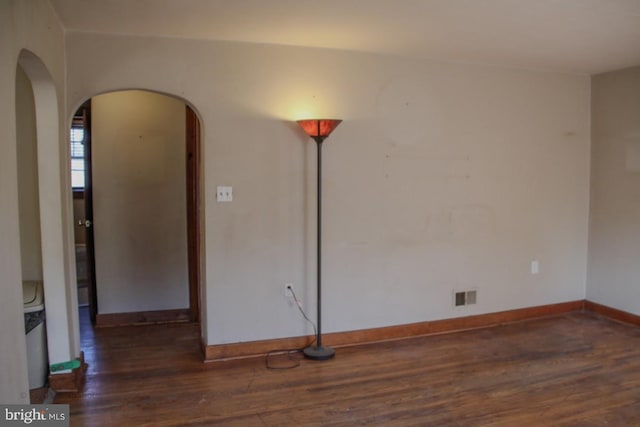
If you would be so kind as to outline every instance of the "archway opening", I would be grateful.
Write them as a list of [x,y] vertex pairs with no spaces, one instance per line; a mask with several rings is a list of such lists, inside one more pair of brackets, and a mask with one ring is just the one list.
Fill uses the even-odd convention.
[[44,303],[42,260],[42,245],[41,238],[36,125],[36,119],[34,97],[31,83],[22,67],[18,64],[16,72],[16,141],[18,184],[18,195],[20,246],[23,295],[29,388],[33,393],[37,393],[34,389],[44,388],[48,373],[48,357]]
[[[114,326],[150,323],[199,321],[200,258],[199,181],[199,122],[196,115],[184,101],[170,96],[142,90],[128,90],[95,95],[75,112],[70,131],[72,174],[77,175],[73,183],[75,236],[79,304],[96,326]],[[82,158],[85,167],[79,170]]]
[[77,333],[69,319],[74,313],[73,296],[69,294],[70,255],[67,251],[68,230],[65,226],[65,205],[62,200],[66,177],[62,168],[60,151],[63,147],[60,143],[58,105],[56,88],[52,78],[43,62],[32,52],[21,50],[16,71],[16,140],[18,157],[20,204],[21,253],[22,275],[25,282],[40,282],[43,290],[36,290],[29,294],[24,293],[26,298],[43,297],[46,343],[42,339],[39,346],[43,367],[37,375],[37,384],[43,382],[40,378],[48,373],[48,365],[68,361],[79,354]]

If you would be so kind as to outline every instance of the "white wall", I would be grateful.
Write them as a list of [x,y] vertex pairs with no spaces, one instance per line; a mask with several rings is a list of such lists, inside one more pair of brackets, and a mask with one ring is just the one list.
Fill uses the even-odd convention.
[[592,136],[593,140],[592,183],[587,299],[602,304],[635,314],[640,314],[640,299],[638,295],[640,272],[638,257],[640,250],[640,67],[594,76],[592,84]]
[[63,30],[48,1],[44,0],[23,1],[10,0],[0,2],[0,153],[0,265],[2,298],[0,298],[0,369],[2,376],[0,383],[0,403],[24,403],[29,401],[22,302],[21,268],[16,137],[16,74],[19,57],[33,85],[35,97],[38,137],[39,177],[42,244],[42,264],[46,295],[49,351],[51,363],[66,360],[77,353],[77,335],[74,331],[73,313],[69,306],[74,296],[67,292],[67,285],[73,281],[70,276],[71,256],[65,251],[69,230],[62,218],[66,217],[65,204],[61,197],[61,190],[65,185],[65,175],[61,174],[62,158],[59,153],[62,148],[61,116],[57,113],[63,109],[64,93],[64,41]]
[[94,221],[97,293],[99,313],[133,312],[180,308],[189,308],[187,251],[185,143],[185,104],[180,100],[155,93],[140,91],[124,91],[97,96],[92,99],[92,142]]
[[23,280],[42,280],[42,267],[40,219],[37,160],[37,146],[35,108],[32,88],[29,79],[19,65],[16,75],[16,132],[18,175],[20,237],[22,276]]
[[[325,144],[324,287],[324,331],[342,331],[512,309],[584,298],[585,286],[589,187],[589,77],[482,66],[441,63],[329,50],[126,36],[67,33],[69,106],[74,107],[93,94],[121,88],[143,88],[174,94],[192,102],[204,123],[204,142],[207,344],[213,344],[300,335],[311,331],[282,293],[285,282],[292,282],[310,314],[314,317],[314,201],[315,145],[290,121],[305,115],[336,117],[345,120]],[[452,310],[452,289],[479,287],[478,304],[470,310]],[[233,203],[215,203],[216,185],[233,185]],[[541,274],[530,275],[530,260],[540,260]]]

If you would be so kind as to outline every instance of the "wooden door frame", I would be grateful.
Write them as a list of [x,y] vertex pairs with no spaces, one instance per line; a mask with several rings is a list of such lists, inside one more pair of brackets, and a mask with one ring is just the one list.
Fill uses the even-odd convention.
[[191,322],[200,322],[200,297],[201,275],[201,211],[200,206],[201,172],[201,128],[199,119],[193,109],[186,105],[186,184],[187,206],[187,235],[188,257],[189,297],[189,317]]
[[[201,148],[201,132],[200,121],[196,114],[189,106],[185,104],[186,116],[185,130],[186,150],[186,190],[188,269],[189,306],[189,322],[200,322],[201,251],[201,217],[200,213],[201,187]],[[89,100],[78,109],[82,111],[85,130],[85,187],[83,191],[85,202],[85,218],[93,222],[92,178],[91,173],[91,100]],[[93,227],[86,228],[87,236],[87,254],[89,289],[89,305],[91,322],[95,324],[98,311],[97,291],[95,271],[95,257],[93,233]]]
[[97,292],[95,269],[95,252],[93,226],[93,197],[92,174],[91,107],[91,99],[89,99],[78,108],[74,116],[74,122],[78,119],[84,130],[84,174],[85,180],[84,187],[81,192],[84,205],[84,219],[85,225],[89,222],[89,226],[85,226],[86,265],[87,271],[89,313],[92,324],[95,324],[98,311]]

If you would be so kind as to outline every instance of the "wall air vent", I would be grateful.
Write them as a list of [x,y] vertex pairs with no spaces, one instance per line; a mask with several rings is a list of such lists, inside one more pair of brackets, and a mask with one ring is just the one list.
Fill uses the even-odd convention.
[[460,291],[453,291],[453,298],[454,308],[458,308],[465,307],[469,305],[473,305],[477,303],[477,289],[470,289],[472,290]]

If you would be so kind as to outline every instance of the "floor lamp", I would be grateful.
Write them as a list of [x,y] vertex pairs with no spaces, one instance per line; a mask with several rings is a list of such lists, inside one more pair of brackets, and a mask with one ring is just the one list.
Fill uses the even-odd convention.
[[316,332],[317,334],[315,343],[303,349],[304,356],[310,359],[317,360],[326,360],[332,358],[335,354],[335,349],[322,345],[321,322],[321,227],[322,223],[321,218],[321,204],[322,188],[321,183],[322,161],[322,143],[341,122],[341,120],[327,119],[298,120],[297,122],[310,137],[315,140],[317,147],[317,328]]

